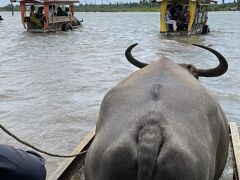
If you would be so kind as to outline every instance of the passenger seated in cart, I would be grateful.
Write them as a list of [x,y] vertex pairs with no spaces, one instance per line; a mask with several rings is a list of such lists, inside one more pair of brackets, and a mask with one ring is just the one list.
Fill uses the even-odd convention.
[[190,12],[188,8],[188,6],[185,6],[182,11],[178,18],[177,23],[177,31],[181,31],[189,29],[188,28],[188,24],[190,20]]
[[49,16],[52,17],[57,15],[56,11],[55,10],[55,5],[49,5]]
[[43,7],[39,7],[37,13],[35,15],[37,19],[38,17],[38,21],[39,20],[41,25],[38,27],[44,27],[45,16],[43,12]]
[[196,14],[196,21],[197,23],[201,23],[201,19],[203,14],[203,6],[199,3],[197,3]]
[[183,10],[183,29],[186,30],[188,29],[188,24],[190,20],[190,12],[188,6],[185,6]]
[[67,16],[66,12],[63,11],[61,7],[58,7],[57,16]]
[[176,31],[177,27],[176,26],[176,20],[174,20],[174,17],[172,17],[170,9],[171,9],[171,6],[169,5],[168,4],[165,18],[168,30],[169,31]]
[[66,7],[65,10],[65,12],[67,16],[71,16],[72,15],[71,12],[70,12],[68,7]]
[[26,151],[9,146],[8,145],[0,144],[0,179],[3,180],[45,180],[46,178],[46,173],[45,162],[44,158],[40,155],[33,151]]
[[182,5],[175,1],[174,2],[173,0],[172,5],[168,5],[170,6],[170,11],[171,15],[174,20],[178,20],[178,19],[182,12],[183,7],[182,6]]
[[199,13],[203,12],[203,6],[199,3],[197,3],[197,13]]
[[44,18],[43,9],[43,7],[39,7],[37,13],[35,15],[36,17],[40,19],[40,20]]
[[[42,28],[43,27],[43,23],[45,22],[42,23],[40,18],[39,17],[40,13],[39,15],[39,12],[35,13],[35,6],[33,5],[31,5],[30,10],[30,22],[32,22],[34,26],[38,26],[36,27]],[[40,11],[40,9],[37,10]],[[42,20],[44,21],[44,19]]]
[[35,6],[33,5],[31,5],[30,10],[30,17],[36,16],[35,15]]

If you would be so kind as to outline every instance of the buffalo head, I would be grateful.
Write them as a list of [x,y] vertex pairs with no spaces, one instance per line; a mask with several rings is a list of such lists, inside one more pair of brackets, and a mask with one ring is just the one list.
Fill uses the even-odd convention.
[[[227,70],[228,68],[228,64],[225,58],[220,53],[213,49],[202,45],[192,44],[195,46],[197,46],[210,51],[211,52],[217,57],[219,61],[219,65],[217,67],[210,69],[199,69],[194,66],[191,64],[178,64],[182,67],[190,72],[194,77],[198,79],[199,75],[201,77],[215,77],[223,75]],[[128,61],[137,67],[142,68],[148,65],[148,64],[141,62],[137,60],[132,56],[131,52],[132,50],[138,43],[132,44],[134,45],[129,46],[125,52],[126,57]]]

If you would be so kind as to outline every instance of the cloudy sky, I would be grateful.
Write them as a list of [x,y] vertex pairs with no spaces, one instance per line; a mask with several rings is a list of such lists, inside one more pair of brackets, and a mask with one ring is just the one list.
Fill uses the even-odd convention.
[[[139,2],[139,0],[95,0],[99,3],[104,2],[102,3],[113,2],[111,3],[118,2]],[[0,0],[0,7],[5,6],[5,5],[10,4],[10,0]],[[82,4],[83,3],[86,1],[88,3],[92,2],[93,3],[96,1],[94,0],[81,0]],[[232,2],[235,0],[225,0],[225,2]],[[223,0],[218,0],[219,3],[223,2],[221,1]]]
[[0,6],[3,6],[9,4],[10,1],[8,0],[0,0]]

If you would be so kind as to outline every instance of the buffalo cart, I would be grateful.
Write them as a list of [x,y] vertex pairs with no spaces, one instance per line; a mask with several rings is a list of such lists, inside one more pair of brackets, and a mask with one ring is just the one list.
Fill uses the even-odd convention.
[[[20,2],[21,16],[23,26],[26,31],[33,32],[45,32],[66,31],[70,29],[72,29],[71,30],[80,26],[82,22],[82,20],[78,20],[74,15],[74,3],[79,3],[79,1],[77,0],[19,0],[14,2]],[[60,7],[62,13],[60,14],[59,15],[57,11]],[[42,8],[42,12],[39,16],[39,8]],[[66,8],[70,11],[66,12],[62,9],[62,8]],[[32,10],[32,15],[31,13]]]
[[[152,0],[152,2],[155,2],[160,3],[160,33],[175,34],[206,34],[210,32],[210,29],[208,23],[207,24],[208,18],[208,7],[210,3],[217,3],[217,1],[211,0]],[[173,26],[177,26],[177,28],[173,28]]]

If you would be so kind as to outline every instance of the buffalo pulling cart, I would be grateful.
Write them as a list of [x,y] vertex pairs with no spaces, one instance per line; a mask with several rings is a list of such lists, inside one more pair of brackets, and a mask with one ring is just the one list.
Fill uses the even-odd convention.
[[[84,172],[87,179],[106,180],[106,176],[98,177],[100,176],[91,177],[97,172],[100,174],[109,173],[113,173],[109,180],[115,179],[113,177],[121,177],[121,175],[130,174],[126,179],[136,179],[136,176],[142,178],[142,175],[138,175],[131,176],[132,172],[137,172],[140,166],[134,162],[144,156],[139,155],[141,145],[139,140],[145,140],[143,155],[147,155],[146,160],[153,162],[147,150],[151,151],[153,148],[148,144],[152,138],[152,144],[155,145],[158,140],[165,139],[162,147],[155,148],[157,153],[156,158],[161,157],[171,158],[180,152],[179,161],[173,160],[161,165],[153,165],[160,167],[164,170],[159,173],[162,179],[168,179],[166,172],[176,169],[182,168],[185,163],[189,162],[184,170],[191,168],[197,163],[196,174],[191,173],[194,171],[180,171],[179,177],[186,177],[187,173],[187,179],[219,179],[224,171],[224,167],[230,167],[231,165],[226,166],[226,161],[232,158],[233,170],[233,179],[239,179],[240,165],[240,143],[237,123],[228,122],[223,111],[218,103],[201,85],[198,81],[198,77],[215,77],[223,75],[228,70],[228,64],[226,60],[220,53],[215,50],[205,46],[194,44],[213,53],[218,58],[219,64],[217,67],[208,69],[200,69],[190,64],[177,64],[164,57],[161,60],[149,65],[139,61],[132,56],[131,51],[138,44],[136,43],[128,47],[125,53],[127,60],[134,65],[142,69],[134,73],[106,94],[101,104],[96,129],[94,129],[85,137],[75,149],[72,155],[59,155],[50,153],[36,148],[21,140],[1,127],[5,132],[20,142],[40,152],[57,157],[67,157],[54,173],[50,172],[50,180],[60,179],[84,179]],[[147,98],[150,94],[153,99],[146,101],[151,103],[141,103],[145,108],[153,108],[160,111],[165,110],[158,114],[154,111],[149,112],[142,118],[135,118],[129,119],[122,116],[128,113],[126,117],[138,116],[145,109],[141,108],[136,114],[130,109],[126,106],[133,101],[139,102],[139,95],[134,96],[136,92],[135,82],[142,87],[140,89],[137,85],[137,90],[145,92]],[[161,88],[161,95],[165,98],[168,93],[171,101],[161,102],[159,107],[153,106],[155,98],[159,99],[159,88]],[[127,127],[132,125],[131,120],[136,120],[137,128],[130,128],[131,137],[135,143],[126,141]],[[190,161],[186,158],[182,158],[182,148],[187,145],[185,154],[192,158],[191,149],[192,145],[198,153],[194,155],[193,161]],[[212,177],[208,173],[211,169],[211,164],[214,168],[220,160],[222,161],[220,171],[212,170]],[[128,158],[127,148],[132,145],[130,150],[134,153],[133,159]],[[142,83],[150,83],[149,88],[153,84],[153,89],[144,90]],[[165,116],[169,116],[171,121],[166,125],[161,120],[167,121],[167,119],[162,115],[166,110]],[[179,96],[171,99],[174,94],[173,89],[183,93]],[[170,83],[162,80],[158,75],[164,75]],[[163,86],[156,86],[157,79],[161,82]],[[146,133],[146,127],[148,135],[141,139],[142,133]],[[121,93],[130,91],[130,96],[126,96]],[[120,174],[116,174],[115,168],[118,170],[123,168]],[[128,167],[127,162],[134,167],[131,171]],[[138,136],[132,130],[141,131]],[[202,162],[201,157],[207,157],[206,161]],[[121,140],[120,142],[114,141],[114,137]],[[108,147],[103,140],[111,143]],[[142,165],[149,167],[145,160]],[[194,117],[189,117],[185,118],[185,115],[194,115]],[[150,74],[150,78],[141,80]],[[178,113],[175,120],[173,113]],[[120,120],[113,116],[120,115]],[[170,179],[176,179],[175,176],[170,176]],[[149,128],[146,123],[150,119]],[[201,169],[205,169],[203,173],[199,173]],[[175,145],[169,150],[169,145]],[[104,169],[104,163],[107,163],[106,169]],[[168,85],[166,89],[163,88],[164,85]],[[120,108],[123,113],[118,113]],[[161,127],[156,123],[162,123]],[[173,131],[175,127],[179,131]],[[123,135],[117,135],[117,133],[123,133]],[[164,153],[158,153],[159,149]],[[219,148],[214,149],[215,145]],[[115,124],[112,125],[112,119]],[[123,125],[120,131],[120,125]],[[161,108],[166,105],[165,109]],[[139,79],[143,82],[139,83]],[[191,138],[195,138],[193,142]],[[114,147],[114,151],[110,148]],[[169,162],[172,166],[168,166]],[[189,110],[194,105],[195,107]],[[111,136],[108,131],[111,131]],[[160,132],[164,133],[162,136]],[[216,177],[214,174],[218,173]],[[109,169],[110,166],[113,170]]]
[[[192,44],[209,51],[215,55],[219,61],[219,66],[209,69],[200,69],[190,64],[175,64],[165,57],[152,64],[147,64],[137,60],[132,56],[131,51],[137,44],[137,43],[128,47],[125,53],[127,60],[132,64],[141,69],[131,75],[107,93],[102,102],[96,127],[80,144],[73,153],[86,152],[88,153],[71,159],[65,160],[52,176],[49,180],[60,179],[83,179],[84,172],[88,180],[136,179],[151,179],[154,175],[154,179],[219,179],[224,173],[224,168],[229,169],[230,165],[226,166],[226,162],[233,162],[233,179],[239,179],[240,157],[240,144],[237,123],[228,123],[223,111],[217,101],[208,94],[198,81],[198,77],[215,77],[223,75],[228,70],[228,64],[226,59],[220,53],[213,49],[202,45]],[[147,169],[146,174],[139,174],[143,168]],[[173,95],[182,92],[181,96]],[[129,103],[133,108],[126,107]],[[227,172],[227,177],[232,175]],[[228,148],[230,144],[233,148]],[[146,109],[147,112],[141,112]],[[188,117],[194,114],[194,117]],[[184,102],[185,106],[181,106]]]

